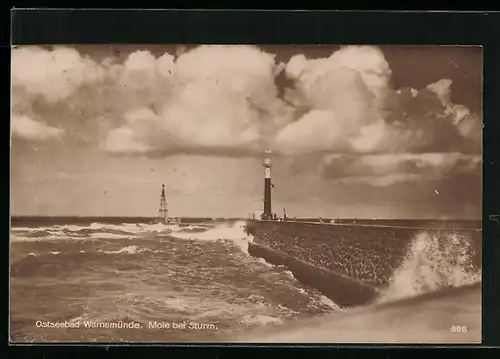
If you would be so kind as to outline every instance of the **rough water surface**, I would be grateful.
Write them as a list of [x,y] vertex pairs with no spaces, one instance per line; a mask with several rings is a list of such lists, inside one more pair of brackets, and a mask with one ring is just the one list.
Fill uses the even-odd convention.
[[[35,219],[11,225],[11,252],[10,337],[13,342],[180,342],[226,341],[230,338],[269,328],[285,328],[300,319],[309,320],[331,313],[347,312],[351,309],[341,308],[315,289],[297,281],[287,268],[268,264],[264,260],[247,255],[248,241],[253,241],[244,231],[244,221],[208,221],[167,226],[142,222],[127,223],[126,219],[85,223],[67,220],[63,223],[44,222]],[[408,297],[433,290],[433,282],[446,283],[452,286],[459,286],[480,280],[480,272],[469,273],[455,262],[449,271],[441,268],[446,262],[427,253],[426,258],[440,260],[439,275],[434,277],[415,269],[419,265],[414,256],[406,259],[390,281],[394,284],[387,293],[388,299]],[[423,237],[416,240],[416,255],[420,256],[418,242],[430,240]],[[414,283],[424,283],[417,292]]]

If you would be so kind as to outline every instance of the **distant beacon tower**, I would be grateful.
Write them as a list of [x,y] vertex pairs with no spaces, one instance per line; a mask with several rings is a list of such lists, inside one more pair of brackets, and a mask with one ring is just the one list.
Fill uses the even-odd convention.
[[166,185],[162,184],[162,189],[160,202],[159,215],[159,220],[164,223],[167,221],[168,216],[168,212],[166,199],[165,192],[165,186]]
[[271,171],[272,163],[270,158],[271,154],[271,151],[267,150],[265,152],[265,157],[263,162],[263,166],[265,170],[264,194],[264,210],[262,219],[267,220],[272,219],[271,195]]

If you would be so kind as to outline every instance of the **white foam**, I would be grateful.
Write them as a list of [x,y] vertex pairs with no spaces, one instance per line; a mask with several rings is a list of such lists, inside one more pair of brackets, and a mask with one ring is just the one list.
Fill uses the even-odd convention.
[[115,251],[108,251],[98,250],[98,252],[102,252],[108,254],[119,254],[121,253],[134,254],[138,252],[137,246],[135,245],[131,245],[127,246]]
[[244,232],[244,228],[245,222],[238,222],[232,226],[225,223],[216,226],[204,232],[200,232],[192,233],[188,232],[180,233],[176,233],[173,237],[181,239],[186,239],[209,240],[214,241],[218,239],[242,239],[246,237],[246,233]]
[[10,231],[14,233],[19,232],[26,232],[45,231],[52,230],[55,228],[53,227],[11,227],[11,229]]
[[197,232],[193,233],[189,232],[179,232],[171,233],[170,236],[178,239],[195,240],[208,241],[227,240],[231,241],[239,247],[242,251],[244,253],[248,255],[248,241],[252,240],[251,236],[248,236],[244,230],[246,223],[245,221],[239,221],[232,225],[225,223],[220,224],[204,232]]
[[302,288],[295,287],[293,288],[299,292],[299,293],[303,294],[307,294],[307,292]]
[[337,311],[344,311],[344,309],[340,308],[337,304],[325,296],[323,295],[322,295],[319,297],[319,301],[323,304]]
[[[253,241],[253,236],[247,234],[245,230],[246,222],[244,221],[238,221],[232,225],[225,223],[220,224],[204,232],[191,233],[187,232],[181,233],[174,233],[170,234],[172,237],[180,239],[197,240],[209,241],[226,240],[231,241],[240,248],[241,252],[248,256],[249,256],[248,247],[248,243]],[[273,267],[263,259],[262,259],[257,260],[266,266]]]
[[30,237],[15,235],[11,235],[10,239],[12,243],[13,242],[43,242],[69,240],[82,241],[90,239],[88,238],[78,236],[74,236],[60,235],[55,236],[35,237]]
[[140,248],[140,249],[135,245],[130,245],[128,246],[122,247],[121,249],[117,250],[106,251],[101,249],[97,251],[99,252],[109,254],[123,254],[121,253],[128,254],[133,254],[145,252],[157,253],[162,251],[158,249],[157,250],[153,250],[149,248]]
[[415,238],[402,265],[396,270],[387,289],[384,290],[380,298],[379,302],[391,301],[424,293],[446,287],[456,287],[481,281],[481,271],[473,268],[469,254],[470,238],[451,234],[441,239],[436,235],[432,235],[425,231],[421,231]]
[[258,258],[257,261],[262,264],[270,268],[273,268],[274,266],[274,265],[268,262],[264,259],[262,258]]
[[89,228],[91,228],[86,226],[70,225],[57,225],[52,228],[52,229],[55,228],[59,230],[65,230],[73,232],[76,232],[82,229]]
[[98,233],[92,233],[89,238],[94,239],[122,239],[125,237],[129,237],[123,235],[111,233],[100,232]]
[[[42,240],[47,241],[63,239],[68,240],[109,239],[130,239],[150,233],[167,233],[181,231],[183,228],[176,224],[171,225],[158,223],[156,224],[142,224],[124,223],[119,225],[107,224],[94,222],[87,226],[77,225],[58,225],[51,227],[13,227],[11,230],[11,241],[16,242],[32,242]],[[48,236],[31,236],[35,232],[47,232]],[[91,234],[84,234],[79,232],[83,230],[90,230]],[[122,233],[109,233],[109,231],[116,231]]]

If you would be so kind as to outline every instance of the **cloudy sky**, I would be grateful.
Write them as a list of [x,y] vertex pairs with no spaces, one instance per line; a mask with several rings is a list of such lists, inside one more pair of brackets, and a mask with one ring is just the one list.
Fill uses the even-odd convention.
[[289,216],[408,218],[477,218],[481,217],[482,89],[482,48],[466,47],[276,46],[97,46],[15,47],[12,56],[12,117],[11,206],[13,215],[156,216],[161,184],[166,183],[170,213],[174,216],[245,216],[262,208],[263,181],[262,154],[265,149],[273,150],[273,209],[280,214],[285,206]]

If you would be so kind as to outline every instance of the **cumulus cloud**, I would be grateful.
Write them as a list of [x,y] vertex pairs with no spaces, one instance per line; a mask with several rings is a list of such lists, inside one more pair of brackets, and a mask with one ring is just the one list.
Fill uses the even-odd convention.
[[381,153],[404,153],[451,152],[481,153],[481,122],[478,116],[472,113],[465,106],[451,103],[451,80],[443,79],[422,89],[407,88],[396,90],[391,87],[391,70],[382,52],[378,48],[367,46],[349,46],[340,49],[327,58],[309,60],[303,55],[297,55],[291,58],[286,69],[287,76],[294,81],[294,87],[287,92],[287,99],[296,106],[308,109],[306,113],[280,131],[275,138],[275,150],[294,155],[305,152],[325,152],[366,154]]
[[99,112],[103,112],[104,108],[100,105],[103,100],[102,92],[106,89],[107,81],[111,73],[108,68],[87,56],[83,55],[73,48],[65,47],[44,48],[36,46],[21,46],[12,50],[12,111],[11,119],[13,131],[13,138],[19,138],[35,140],[54,138],[59,138],[63,135],[72,136],[72,140],[77,141],[81,138],[87,140],[96,136],[96,126],[86,119]]
[[[332,154],[356,154],[360,156],[418,153],[454,153],[481,154],[482,123],[479,116],[464,106],[451,102],[452,80],[443,79],[423,88],[393,88],[391,82],[392,71],[382,51],[374,46],[345,46],[325,58],[309,59],[303,54],[294,55],[287,63],[277,63],[274,56],[254,46],[200,46],[190,49],[182,48],[175,54],[166,53],[158,56],[144,50],[133,52],[121,64],[110,58],[97,62],[71,48],[20,47],[13,51],[13,113],[30,118],[43,118],[52,128],[64,128],[68,136],[94,138],[86,142],[98,145],[107,152],[125,155],[156,155],[167,156],[178,152],[229,155],[259,155],[269,147],[276,153],[293,157]],[[282,72],[291,82],[281,97],[276,78]]]
[[102,147],[109,152],[125,154],[163,153],[168,154],[179,152],[230,153],[230,151],[245,153],[260,151],[264,145],[267,137],[288,120],[289,113],[283,101],[278,98],[275,78],[277,66],[272,55],[265,53],[253,46],[202,46],[182,53],[174,63],[171,57],[155,60],[153,56],[144,53],[131,55],[125,64],[133,64],[136,69],[139,62],[146,74],[151,73],[161,59],[164,66],[163,74],[169,73],[169,91],[161,103],[153,110],[143,106],[128,110],[123,117],[125,123],[111,131]]
[[[296,55],[289,60],[286,69],[287,76],[294,81],[294,87],[287,92],[286,97],[294,105],[310,109],[306,114],[287,126],[276,136],[274,145],[277,150],[287,153],[293,153],[321,151],[348,152],[354,150],[350,140],[357,137],[364,126],[368,126],[376,122],[379,117],[377,111],[383,101],[390,80],[391,70],[381,51],[377,48],[365,46],[357,47],[348,46],[335,52],[327,58],[309,60],[303,55]],[[311,128],[304,133],[304,128]]]
[[15,137],[28,140],[42,141],[46,140],[55,139],[62,137],[64,133],[64,130],[50,126],[42,122],[38,122],[30,118],[31,117],[14,115],[11,122],[11,128],[12,136]]
[[52,49],[28,46],[15,48],[12,55],[12,113],[33,118],[43,118],[49,125],[64,128],[67,136],[71,137],[73,142],[97,145],[114,128],[122,123],[123,114],[132,109],[144,106],[154,108],[163,103],[170,90],[168,85],[173,63],[173,55],[165,54],[157,59],[147,51],[138,51],[131,54],[124,63],[117,63],[111,56],[99,62],[71,48],[57,47]]
[[66,98],[72,95],[77,88],[84,84],[99,81],[103,78],[104,74],[103,69],[94,61],[87,57],[83,57],[74,49],[65,47],[61,47],[50,50],[34,46],[28,46],[15,48],[12,53],[12,85],[22,87],[29,93],[41,95],[46,100],[50,102],[55,102]]
[[171,81],[174,65],[174,57],[167,53],[156,59],[149,51],[140,50],[130,54],[123,65],[117,65],[113,66],[113,74],[116,82],[115,86],[123,100],[130,108],[148,104],[156,106],[162,103],[171,90]]

